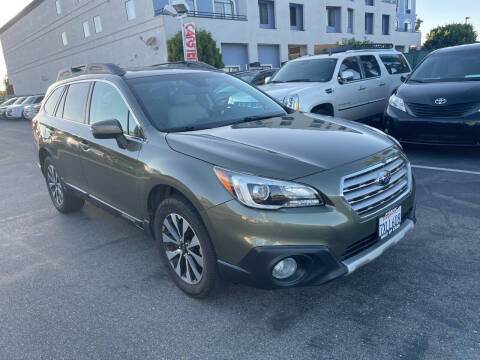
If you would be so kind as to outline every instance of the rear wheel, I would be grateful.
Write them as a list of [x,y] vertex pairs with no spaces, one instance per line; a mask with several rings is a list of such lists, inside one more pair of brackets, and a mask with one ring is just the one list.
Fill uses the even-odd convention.
[[180,197],[172,197],[161,202],[157,209],[155,217],[155,236],[160,249],[161,256],[171,277],[177,286],[188,295],[197,298],[207,297],[217,285],[217,277],[216,255],[205,227],[198,214],[190,204]]
[[75,196],[68,191],[58,171],[51,158],[47,157],[44,162],[44,174],[48,190],[52,201],[55,207],[59,212],[66,213],[74,212],[80,210],[84,205],[84,200]]

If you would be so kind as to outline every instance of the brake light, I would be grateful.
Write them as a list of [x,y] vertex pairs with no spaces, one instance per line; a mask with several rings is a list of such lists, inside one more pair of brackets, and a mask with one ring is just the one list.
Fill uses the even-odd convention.
[[35,118],[33,119],[32,120],[32,130],[35,131],[36,131],[38,123],[38,122]]

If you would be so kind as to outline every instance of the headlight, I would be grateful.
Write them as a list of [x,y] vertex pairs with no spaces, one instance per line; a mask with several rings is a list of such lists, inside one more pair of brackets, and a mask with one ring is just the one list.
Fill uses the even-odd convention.
[[273,209],[318,206],[325,204],[316,190],[308,186],[291,182],[287,182],[238,173],[218,168],[214,168],[216,175],[225,188],[239,201],[243,204],[249,207],[265,209]]
[[297,95],[293,95],[291,96],[286,96],[283,100],[283,105],[285,105],[287,107],[296,111],[298,111],[299,107],[299,96]]
[[404,101],[399,97],[394,94],[390,97],[389,101],[389,105],[402,111],[406,112],[406,109]]

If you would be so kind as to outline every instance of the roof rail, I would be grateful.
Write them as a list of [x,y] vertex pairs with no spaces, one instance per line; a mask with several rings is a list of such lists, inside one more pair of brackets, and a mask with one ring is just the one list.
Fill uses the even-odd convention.
[[167,67],[168,68],[180,68],[178,67],[185,68],[192,68],[196,69],[213,70],[220,70],[215,67],[211,65],[201,61],[177,61],[175,62],[170,62],[157,64],[150,66],[146,67],[148,68],[155,69]]
[[94,63],[92,64],[87,64],[69,68],[59,71],[57,81],[63,80],[74,77],[82,75],[91,74],[108,74],[122,76],[125,74],[125,70],[114,64],[110,63]]
[[394,48],[394,45],[390,43],[372,43],[370,44],[347,45],[325,49],[324,48],[323,52],[330,55],[349,51],[374,50],[389,50]]

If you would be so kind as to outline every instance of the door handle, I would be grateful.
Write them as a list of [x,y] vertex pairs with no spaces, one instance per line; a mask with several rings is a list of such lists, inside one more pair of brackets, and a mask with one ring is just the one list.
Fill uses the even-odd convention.
[[366,87],[362,86],[360,86],[359,89],[359,91],[362,91],[368,89]]
[[81,149],[84,151],[88,151],[90,149],[90,145],[85,141],[81,141],[79,144]]
[[379,86],[384,86],[387,84],[385,82],[381,82],[380,81]]

